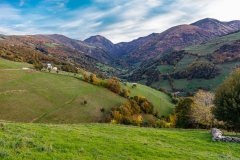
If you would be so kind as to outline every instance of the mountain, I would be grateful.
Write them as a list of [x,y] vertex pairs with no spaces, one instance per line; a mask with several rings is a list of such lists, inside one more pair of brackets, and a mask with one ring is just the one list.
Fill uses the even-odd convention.
[[112,52],[112,53],[116,50],[115,46],[111,41],[104,37],[100,35],[95,35],[97,36],[92,36],[85,40],[83,41],[93,45],[98,46],[100,48],[104,49],[106,51]]
[[129,58],[132,62],[143,61],[148,59],[153,58],[164,52],[174,50],[179,50],[187,46],[203,42],[215,37],[213,33],[204,30],[196,26],[188,25],[179,25],[181,26],[176,26],[169,29],[159,34],[146,42],[137,49],[129,54]]
[[128,42],[123,42],[115,44],[116,51],[114,52],[120,57],[121,57],[130,53],[135,50],[141,46],[146,42],[152,38],[158,35],[157,33],[153,33],[149,35],[144,37],[141,37],[132,41]]
[[209,18],[205,18],[207,19],[203,19],[191,24],[191,25],[200,27],[201,28],[212,33],[216,36],[220,36],[236,31],[240,29],[240,22],[239,20],[227,22],[222,22],[218,20]]
[[56,34],[51,34],[53,35],[33,35],[33,37],[35,37],[50,41],[54,43],[57,43],[71,48],[77,50],[97,59],[102,62],[107,63],[108,63],[114,60],[115,58],[114,54],[103,49],[99,47],[83,41],[77,40],[72,39],[65,36]]
[[134,70],[132,74],[123,74],[118,76],[124,79],[128,79],[128,81],[138,81],[143,84],[146,84],[160,90],[164,91],[164,90],[172,92],[176,91],[180,91],[182,96],[191,95],[193,93],[198,91],[198,89],[213,90],[224,81],[225,78],[229,75],[232,70],[240,66],[240,31],[238,31],[233,33],[213,39],[203,43],[187,47],[180,51],[175,51],[169,52],[161,56],[150,59],[145,61]]
[[165,31],[150,39],[142,45],[137,49],[130,53],[127,59],[128,61],[133,62],[143,61],[147,59],[153,58],[163,53],[175,50],[180,50],[187,46],[190,46],[196,44],[202,43],[214,38],[234,32],[240,29],[240,21],[223,22],[213,19],[207,18],[196,22],[189,25],[181,25],[173,27]]
[[140,62],[142,62],[148,59],[154,58],[162,54],[172,51],[176,50],[180,50],[186,47],[208,41],[208,40],[222,36],[231,33],[240,29],[240,21],[236,20],[237,21],[224,22],[214,19],[206,18],[193,23],[189,25],[179,25],[171,28],[161,33],[154,33],[144,37],[141,37],[130,42],[123,42],[114,44],[109,40],[104,37],[99,35],[90,37],[84,41],[98,47],[112,54],[120,58],[115,62],[122,66],[131,65]]
[[114,45],[111,41],[104,37],[100,35],[92,36],[85,40],[84,41],[91,44],[99,47],[103,49],[108,52],[112,52],[115,55],[119,57],[123,56],[133,51],[139,47],[147,41],[153,37],[157,35],[157,33],[153,33],[145,37],[141,37],[130,42],[122,42],[115,44]]

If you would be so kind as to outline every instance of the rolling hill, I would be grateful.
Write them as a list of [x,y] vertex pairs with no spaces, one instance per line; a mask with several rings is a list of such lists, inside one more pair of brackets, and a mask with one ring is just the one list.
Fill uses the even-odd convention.
[[[0,104],[5,104],[0,106],[1,110],[0,115],[1,119],[12,121],[21,122],[56,123],[72,123],[95,122],[104,122],[106,115],[110,113],[111,108],[115,106],[119,106],[123,103],[128,101],[128,99],[122,97],[100,86],[96,86],[81,80],[76,76],[70,73],[63,73],[61,70],[58,74],[53,71],[51,72],[41,72],[21,69],[28,64],[19,62],[12,62],[4,59],[0,59]],[[156,105],[155,109],[160,111],[159,113],[163,115],[168,115],[172,110],[173,106],[169,97],[148,87],[140,86],[135,91],[144,95],[145,97],[150,99]],[[105,108],[105,113],[101,112],[101,108]],[[87,101],[87,105],[84,105],[83,101]],[[134,96],[135,92],[130,96]]]

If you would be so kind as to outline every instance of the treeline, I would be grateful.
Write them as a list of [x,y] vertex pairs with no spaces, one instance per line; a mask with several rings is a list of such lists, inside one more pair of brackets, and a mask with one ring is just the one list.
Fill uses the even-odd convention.
[[240,60],[240,54],[239,56],[240,50],[240,40],[237,41],[231,44],[226,44],[222,46],[216,50],[211,54],[208,54],[206,57],[208,60],[215,64],[220,64],[232,62],[239,62]]
[[197,62],[199,61],[192,63],[191,64],[187,66],[185,70],[181,70],[170,74],[171,77],[175,79],[182,79],[187,78],[189,80],[195,78],[200,78],[209,79],[214,78],[220,74],[220,70],[213,64],[209,62]]

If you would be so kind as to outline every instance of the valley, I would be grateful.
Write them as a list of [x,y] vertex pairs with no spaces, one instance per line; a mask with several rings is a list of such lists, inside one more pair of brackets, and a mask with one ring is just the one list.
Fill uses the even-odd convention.
[[[172,27],[160,33],[154,33],[126,42],[113,43],[108,39],[100,35],[92,36],[84,40],[76,40],[60,34],[8,35],[0,34],[0,159],[167,159],[238,159],[240,155],[238,151],[240,147],[238,143],[229,143],[213,141],[209,129],[216,127],[224,130],[224,135],[231,136],[239,132],[239,110],[240,36],[240,20],[225,22],[209,18],[205,18],[190,24],[183,24]],[[220,110],[223,105],[225,110]]]

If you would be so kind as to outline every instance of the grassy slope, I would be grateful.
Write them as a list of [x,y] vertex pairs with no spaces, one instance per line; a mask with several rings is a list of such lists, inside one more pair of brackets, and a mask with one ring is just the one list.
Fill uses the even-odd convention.
[[147,159],[151,160],[154,159],[205,159],[211,160],[220,159],[239,159],[240,155],[240,145],[236,143],[213,142],[208,130],[193,130],[171,129],[162,129],[144,128],[121,126],[116,125],[98,124],[63,125],[26,124],[17,123],[1,122],[0,143],[0,159],[44,159],[98,159]]
[[174,106],[171,102],[171,100],[169,96],[168,96],[164,93],[151,88],[144,85],[138,84],[136,88],[133,89],[131,83],[128,83],[127,86],[122,85],[122,88],[126,89],[131,91],[130,97],[135,97],[133,96],[141,95],[145,97],[151,102],[153,103],[155,111],[160,111],[158,112],[162,115],[167,115],[171,113]]
[[[0,82],[0,103],[5,105],[0,105],[1,109],[0,117],[3,119],[24,122],[32,122],[37,120],[37,122],[60,123],[65,123],[94,122],[103,118],[105,114],[100,112],[100,107],[105,107],[108,112],[112,106],[119,105],[127,100],[107,90],[107,89],[89,84],[72,77],[39,72],[33,73],[29,73],[26,71],[0,71],[0,79],[5,76],[14,75],[12,79]],[[87,107],[83,103],[84,99],[88,102]]]
[[[240,65],[240,62],[232,62],[234,63],[229,63],[218,65],[216,66],[221,69],[221,74],[215,78],[213,79],[208,80],[204,79],[193,79],[189,81],[186,79],[173,79],[173,81],[175,88],[180,89],[187,89],[188,92],[195,92],[197,91],[199,86],[209,88],[213,90],[224,81],[224,80],[229,74],[232,69],[235,65]],[[230,44],[240,39],[240,32],[236,32],[238,33],[231,34],[211,40],[205,43],[187,47],[184,50],[191,53],[196,53],[202,55],[204,55],[212,53],[217,49],[225,44]],[[196,56],[189,55],[185,55],[183,59],[180,60],[177,64],[176,71],[181,70],[183,70],[197,58]],[[170,87],[161,81],[156,84],[153,84],[153,86],[157,86],[159,88],[163,88],[167,90],[168,91],[172,91]],[[205,58],[200,58],[199,61],[202,61],[206,62],[209,61]],[[164,64],[163,66],[159,66],[158,68],[162,67],[163,69],[165,66]],[[171,73],[172,71],[171,70],[166,73]]]
[[240,39],[240,32],[236,32],[238,33],[231,34],[221,37],[211,40],[205,43],[192,46],[188,47],[187,47],[183,50],[189,51],[187,52],[195,53],[203,55],[210,54],[214,52],[214,51],[220,47],[225,44],[230,44],[234,42],[235,41]]
[[[35,122],[58,123],[68,123],[91,122],[96,122],[104,118],[113,106],[119,105],[128,100],[111,92],[105,88],[89,84],[78,79],[67,75],[62,75],[39,72],[32,72],[21,70],[0,70],[0,115],[1,119],[22,122]],[[0,59],[0,66],[9,66],[14,68],[23,67],[17,63]],[[105,113],[100,112],[100,108],[105,107],[106,111]],[[83,103],[84,99],[88,102],[87,107]]]
[[7,60],[0,58],[0,69],[22,69],[24,67],[32,68],[32,65],[27,63],[19,62],[15,62]]
[[[115,106],[119,106],[122,103],[127,101],[127,99],[121,97],[102,87],[92,85],[73,77],[73,74],[60,71],[58,75],[54,70],[50,73],[38,72],[32,72],[21,70],[4,70],[0,70],[0,110],[1,108],[0,117],[2,119],[20,122],[31,122],[54,123],[69,123],[92,122],[97,122],[100,120],[104,119],[105,115],[110,112],[110,109]],[[170,98],[165,94],[143,85],[139,85],[133,90],[130,84],[125,88],[131,90],[131,96],[140,95],[144,96],[150,100],[155,106],[155,110],[164,115],[168,115],[174,106],[171,102]],[[25,63],[18,63],[0,59],[0,66],[19,69]],[[105,113],[99,112],[102,107],[106,109]],[[83,103],[84,99],[88,102],[87,107]]]

